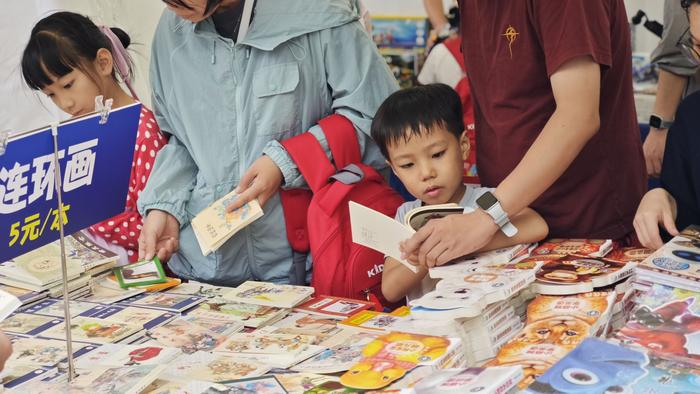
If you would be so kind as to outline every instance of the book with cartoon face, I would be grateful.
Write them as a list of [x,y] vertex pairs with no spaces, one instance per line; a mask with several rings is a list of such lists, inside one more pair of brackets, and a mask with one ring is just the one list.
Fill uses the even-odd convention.
[[193,316],[218,320],[224,320],[240,322],[246,327],[259,328],[279,320],[288,314],[289,309],[238,302],[222,298],[214,298],[205,300],[195,308],[187,313],[188,316]]
[[541,242],[539,246],[532,251],[531,256],[532,259],[541,259],[546,260],[555,259],[573,254],[586,257],[604,257],[613,249],[614,243],[609,239],[551,239]]
[[312,287],[288,285],[281,285],[265,282],[247,281],[242,284],[225,295],[226,299],[245,303],[286,308],[292,308],[306,301],[313,295],[314,291]]
[[149,336],[163,346],[176,348],[180,349],[183,353],[190,354],[199,351],[212,351],[227,340],[225,337],[198,325],[178,319],[151,330]]
[[231,212],[227,212],[225,208],[238,199],[238,193],[232,192],[218,200],[198,214],[191,221],[192,227],[203,254],[205,256],[216,250],[240,230],[254,221],[263,216],[263,211],[257,200],[253,200],[247,203],[240,208]]
[[[60,246],[55,242],[29,252],[6,262],[0,263],[0,276],[13,281],[13,283],[5,281],[8,284],[24,288],[24,284],[28,285],[30,290],[40,291],[48,288],[61,281],[62,277]],[[81,260],[77,257],[73,257],[67,256],[66,260],[67,274],[67,279],[77,278],[84,270]]]
[[164,372],[162,377],[180,380],[193,380],[213,382],[223,382],[251,377],[259,376],[264,374],[270,369],[266,366],[252,361],[242,360],[232,355],[217,353],[197,352],[195,353],[183,356],[170,363],[168,367]]
[[75,362],[76,369],[83,370],[92,369],[96,367],[123,367],[141,365],[166,365],[173,360],[182,354],[179,349],[161,346],[143,345],[105,344],[98,348],[77,358]]
[[[71,331],[72,339],[79,342],[98,343],[102,344],[107,343],[116,343],[127,339],[143,331],[142,326],[106,319],[95,318],[91,317],[78,316],[75,318],[71,319]],[[61,339],[65,338],[65,324],[62,323],[40,334],[44,337],[57,339]]]
[[536,282],[533,286],[534,291],[541,294],[557,295],[578,294],[592,291],[596,288],[608,286],[632,275],[636,266],[636,263],[627,263],[610,260],[603,258],[594,258],[575,255],[570,255],[554,260],[548,261],[542,265],[536,274]]

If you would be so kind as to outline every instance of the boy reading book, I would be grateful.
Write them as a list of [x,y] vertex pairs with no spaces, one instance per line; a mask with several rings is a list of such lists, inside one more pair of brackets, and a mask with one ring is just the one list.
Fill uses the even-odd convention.
[[[417,200],[404,203],[397,211],[395,219],[403,224],[405,214],[412,209],[424,205],[455,203],[465,208],[477,209],[476,199],[491,189],[462,184],[463,159],[469,154],[469,141],[463,122],[461,102],[456,92],[445,84],[430,84],[396,92],[388,97],[380,107],[371,125],[371,133],[393,171]],[[396,301],[405,296],[412,300],[433,289],[435,283],[427,276],[428,266],[419,266],[416,274],[393,258],[386,258],[382,280],[382,291],[387,300]],[[519,231],[512,238],[500,233],[481,250],[490,250],[512,245],[539,241],[547,236],[548,228],[541,216],[531,209],[527,208],[513,217],[511,221]],[[439,256],[431,256],[434,260]]]

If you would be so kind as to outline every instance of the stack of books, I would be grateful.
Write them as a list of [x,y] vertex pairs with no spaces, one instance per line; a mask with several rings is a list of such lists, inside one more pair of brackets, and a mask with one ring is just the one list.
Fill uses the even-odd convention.
[[690,226],[639,264],[636,270],[636,281],[641,289],[649,288],[651,284],[656,283],[700,293],[700,226]]

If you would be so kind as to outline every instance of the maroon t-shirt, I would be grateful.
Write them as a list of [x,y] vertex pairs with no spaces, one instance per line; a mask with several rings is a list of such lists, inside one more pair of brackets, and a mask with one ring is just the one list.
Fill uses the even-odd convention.
[[549,78],[567,61],[580,56],[591,56],[601,67],[600,130],[587,144],[561,177],[531,205],[548,223],[551,237],[620,238],[632,231],[633,216],[644,192],[646,177],[632,90],[630,35],[623,0],[460,0],[464,56],[475,103],[478,170],[483,186],[495,187],[515,168],[545,126],[556,106]]

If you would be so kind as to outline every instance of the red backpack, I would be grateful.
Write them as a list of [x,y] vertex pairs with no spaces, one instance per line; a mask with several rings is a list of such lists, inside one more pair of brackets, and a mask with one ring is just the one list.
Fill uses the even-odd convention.
[[475,126],[475,119],[469,83],[466,73],[466,68],[464,58],[461,49],[462,40],[460,36],[445,39],[442,43],[449,51],[458,63],[464,74],[463,78],[460,80],[454,88],[460,97],[463,110],[463,119],[470,142],[470,153],[464,164],[463,182],[468,183],[481,184],[476,170],[476,149]]
[[319,125],[324,132],[334,160],[335,166],[328,159],[317,139],[308,132],[286,140],[282,144],[296,164],[311,190],[299,189],[280,192],[285,218],[288,239],[294,252],[294,274],[290,275],[298,283],[303,283],[306,274],[305,269],[306,254],[310,252],[313,260],[312,285],[318,294],[381,301],[381,280],[384,256],[380,253],[352,242],[348,201],[354,201],[392,217],[404,200],[386,184],[382,176],[372,167],[362,164],[360,150],[354,126],[347,118],[339,115],[332,115],[319,121]]

